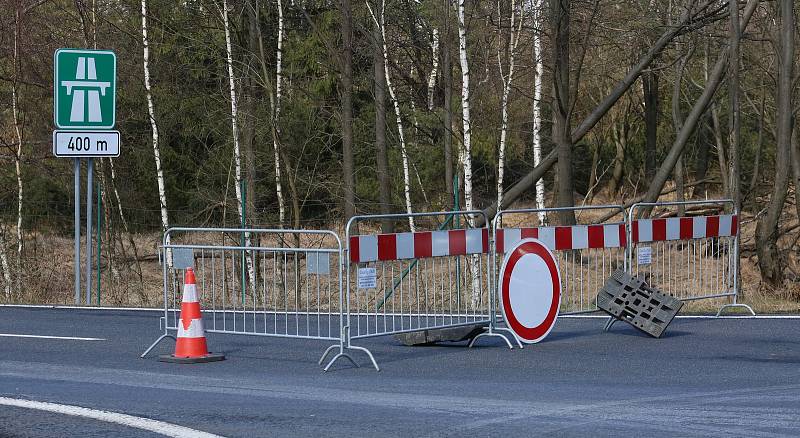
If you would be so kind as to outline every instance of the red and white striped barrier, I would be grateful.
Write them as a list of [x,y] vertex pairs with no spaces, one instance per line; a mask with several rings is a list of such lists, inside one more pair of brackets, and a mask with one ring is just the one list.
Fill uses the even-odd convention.
[[505,228],[496,230],[495,244],[496,252],[500,254],[505,253],[505,249],[512,247],[521,240],[527,238],[535,238],[540,240],[551,250],[562,250],[608,248],[624,248],[627,244],[625,223],[614,223],[612,224],[564,226],[548,227],[514,228]]
[[631,222],[633,243],[642,243],[664,241],[686,240],[719,237],[731,237],[737,235],[738,227],[738,215],[719,215],[717,216],[708,216],[686,217],[655,219],[639,219]]
[[423,232],[351,236],[349,243],[350,262],[357,263],[426,258],[431,257],[481,254],[489,252],[489,245],[488,228],[469,229]]

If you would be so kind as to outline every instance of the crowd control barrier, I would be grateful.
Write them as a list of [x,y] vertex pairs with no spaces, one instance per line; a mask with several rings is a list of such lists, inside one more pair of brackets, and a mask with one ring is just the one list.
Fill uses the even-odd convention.
[[[182,270],[192,266],[195,272],[198,296],[203,310],[206,332],[217,333],[326,340],[339,342],[333,346],[343,350],[342,330],[344,322],[342,287],[343,277],[343,248],[340,238],[332,231],[217,228],[172,228],[165,233],[161,251],[162,258],[164,313],[162,317],[163,334],[142,354],[143,358],[163,339],[172,338],[180,320]],[[251,245],[241,245],[246,239]]]
[[[562,284],[560,314],[574,314],[598,311],[595,300],[597,293],[614,270],[625,267],[627,242],[624,207],[617,205],[592,206],[536,209],[511,209],[501,211],[496,215],[493,228],[495,255],[494,269],[499,270],[505,252],[522,239],[529,238],[536,238],[543,242],[554,254],[559,262]],[[533,219],[543,214],[548,223],[556,222],[551,216],[570,210],[576,214],[579,224],[567,226],[546,226]],[[603,214],[614,213],[610,221],[598,224],[591,223],[593,214]],[[496,272],[493,278],[498,278]]]
[[[732,303],[721,307],[717,315],[727,308],[742,307],[754,314],[750,307],[738,302],[738,213],[723,214],[722,210],[733,205],[728,199],[683,202],[637,203],[627,211],[620,205],[500,210],[491,223],[482,211],[466,211],[354,216],[346,223],[346,248],[336,232],[321,230],[210,228],[171,228],[165,233],[161,247],[164,311],[162,322],[163,334],[142,354],[142,358],[179,328],[183,270],[193,267],[207,332],[216,333],[323,340],[334,342],[320,357],[320,366],[334,352],[324,369],[328,370],[340,357],[358,365],[349,354],[354,351],[365,352],[375,369],[381,370],[369,349],[351,344],[354,340],[431,329],[444,329],[477,324],[485,325],[486,331],[471,340],[470,347],[482,336],[499,336],[513,349],[512,340],[523,347],[516,335],[501,324],[496,284],[503,254],[523,238],[538,238],[557,256],[562,283],[560,314],[572,314],[597,311],[596,296],[608,277],[619,268],[643,278],[663,291],[682,300],[731,297]],[[552,225],[549,216],[568,211],[576,213],[578,225]],[[378,233],[379,226],[387,221],[413,228],[409,232]],[[674,217],[683,210],[697,215]],[[592,223],[600,216],[609,218],[606,222]],[[480,217],[484,226],[471,226]]]
[[[650,283],[667,293],[685,301],[727,297],[731,297],[732,303],[721,306],[717,315],[727,308],[738,307],[744,308],[754,315],[752,308],[738,302],[739,235],[738,216],[732,200],[704,200],[680,202],[636,203],[628,211],[629,233],[628,265],[630,274],[642,276]],[[680,210],[686,210],[679,218]],[[726,208],[732,213],[723,213]]]
[[[496,333],[491,325],[494,299],[490,262],[490,243],[487,225],[474,229],[470,225],[478,216],[488,225],[488,218],[481,211],[451,211],[443,212],[358,216],[351,218],[346,227],[347,251],[345,307],[347,311],[345,332],[348,345],[351,340],[430,329],[439,329],[486,323],[490,334],[503,337],[510,347],[510,342],[506,336]],[[406,222],[410,218],[424,231],[419,231],[384,234],[365,232],[377,228],[382,221]]]

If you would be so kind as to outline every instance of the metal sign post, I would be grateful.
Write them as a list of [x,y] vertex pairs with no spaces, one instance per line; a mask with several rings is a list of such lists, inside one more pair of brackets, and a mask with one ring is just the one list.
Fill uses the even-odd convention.
[[53,154],[58,157],[72,157],[74,161],[75,206],[74,211],[74,250],[75,304],[81,304],[80,229],[80,204],[81,200],[80,179],[80,165],[83,158],[88,160],[87,170],[86,279],[85,305],[91,304],[92,280],[92,203],[94,180],[94,158],[109,157],[118,157],[120,152],[120,133],[111,129],[115,126],[116,86],[116,56],[114,52],[105,50],[59,49],[54,54],[54,124],[58,129],[53,132]]
[[74,160],[74,224],[74,282],[75,304],[80,304],[80,287],[81,283],[80,278],[81,273],[80,264],[80,203],[81,199],[80,182],[80,174],[81,172],[80,159],[76,158]]

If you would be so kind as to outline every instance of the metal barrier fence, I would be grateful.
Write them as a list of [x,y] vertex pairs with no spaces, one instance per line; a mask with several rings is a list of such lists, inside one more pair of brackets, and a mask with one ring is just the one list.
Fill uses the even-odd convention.
[[[490,323],[494,298],[490,262],[490,245],[488,227],[471,228],[470,224],[479,216],[486,225],[489,219],[480,211],[449,211],[443,212],[358,216],[353,217],[346,226],[347,250],[348,254],[346,270],[346,339],[349,347],[349,340],[424,330]],[[413,218],[417,225],[431,230],[384,234],[358,234],[358,228],[376,229],[380,221],[404,221]]]
[[[165,233],[162,248],[164,298],[163,335],[143,353],[142,358],[165,337],[175,338],[169,333],[176,330],[179,323],[183,270],[191,266],[195,271],[198,296],[203,309],[206,332],[339,341],[328,350],[342,346],[343,311],[342,282],[343,249],[340,238],[332,231],[216,228],[172,228]],[[252,246],[240,246],[240,238],[244,233],[248,233]]]
[[[730,200],[704,200],[698,201],[647,203],[634,204],[628,212],[629,236],[628,264],[631,275],[641,275],[660,289],[684,301],[728,297],[732,298],[732,303],[721,307],[717,315],[727,308],[741,307],[755,314],[749,306],[737,303],[738,291],[739,241],[738,212],[733,209],[734,203]],[[721,213],[726,207],[730,210],[730,214]],[[708,214],[711,208],[716,214]]]
[[[575,314],[589,312],[598,310],[595,301],[597,293],[614,270],[625,267],[627,241],[624,208],[618,205],[604,205],[600,206],[505,210],[498,212],[494,222],[494,255],[496,259],[493,265],[496,273],[499,268],[505,251],[524,238],[538,238],[554,253],[558,261],[562,282],[560,314]],[[543,213],[548,223],[550,215],[571,211],[578,214],[579,225],[563,226],[546,226],[532,220],[533,215],[539,216]],[[597,224],[592,223],[592,213],[615,213],[610,221]]]
[[[482,211],[467,211],[355,216],[346,224],[346,250],[337,234],[331,231],[221,228],[172,228],[165,233],[162,248],[164,314],[162,318],[163,334],[142,354],[142,358],[179,326],[183,269],[194,267],[207,332],[335,341],[320,357],[320,365],[335,349],[339,349],[323,369],[327,370],[341,357],[357,365],[348,352],[364,351],[376,369],[380,369],[368,348],[352,345],[351,340],[426,330],[485,324],[487,331],[472,339],[470,347],[482,336],[499,336],[513,349],[511,338],[523,347],[511,330],[499,326],[497,281],[499,264],[505,251],[524,238],[537,237],[557,255],[562,281],[561,314],[597,311],[595,296],[612,272],[621,267],[634,275],[642,275],[659,288],[685,301],[732,296],[733,302],[719,309],[740,306],[754,314],[749,306],[738,303],[738,213],[673,217],[669,209],[709,206],[717,210],[733,203],[727,200],[702,201],[634,204],[628,212],[618,205],[561,208],[501,210],[495,216],[490,240],[487,217]],[[579,225],[551,226],[532,221],[532,215],[544,217],[566,211],[578,212]],[[374,232],[381,221],[408,222],[414,231],[384,234]],[[593,212],[605,214],[612,222],[592,223]],[[671,217],[638,218],[643,211],[664,213]],[[480,216],[485,226],[474,228],[470,225]]]

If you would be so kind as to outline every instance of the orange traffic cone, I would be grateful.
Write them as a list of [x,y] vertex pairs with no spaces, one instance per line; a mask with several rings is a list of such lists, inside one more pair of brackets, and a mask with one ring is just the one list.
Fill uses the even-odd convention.
[[226,359],[223,354],[209,353],[204,332],[201,309],[196,290],[195,277],[192,268],[187,268],[185,274],[180,320],[178,322],[178,328],[175,355],[159,355],[159,360],[164,362],[187,363],[195,363],[219,361]]

